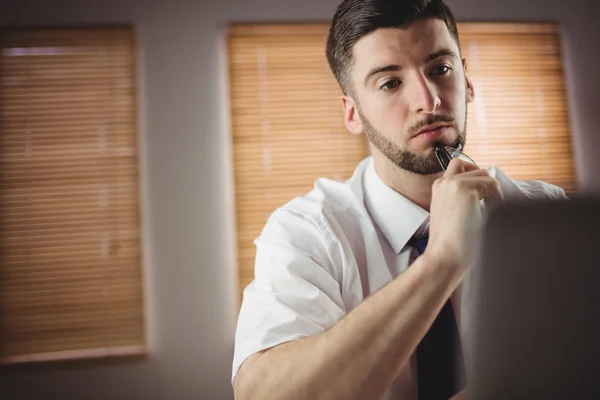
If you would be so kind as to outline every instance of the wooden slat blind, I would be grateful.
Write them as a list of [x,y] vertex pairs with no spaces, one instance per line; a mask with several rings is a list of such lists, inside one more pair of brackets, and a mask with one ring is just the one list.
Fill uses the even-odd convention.
[[133,32],[127,28],[101,28],[97,29],[12,30],[1,32],[0,85],[1,128],[0,133],[0,363],[145,353],[145,343],[140,244]]
[[229,42],[232,119],[240,281],[240,292],[253,278],[253,266],[255,251],[253,241],[259,234],[266,220],[273,210],[296,196],[309,192],[317,177],[327,177],[340,180],[350,177],[358,161],[367,155],[367,147],[363,137],[347,134],[338,98],[341,92],[329,68],[324,53],[327,32],[319,26],[236,26],[230,31]]
[[[252,242],[259,234],[267,218],[275,209],[294,197],[307,193],[318,176],[347,180],[359,161],[367,155],[365,138],[347,133],[339,101],[340,90],[328,67],[325,55],[325,44],[329,24],[305,24],[301,25],[235,25],[229,31],[229,45],[231,98],[240,285],[240,294],[253,278],[255,248]],[[468,72],[475,86],[476,101],[469,105],[467,136],[467,153],[482,166],[497,165],[516,179],[541,179],[558,185],[569,191],[575,190],[575,183],[557,26],[550,24],[520,24],[460,23],[462,54],[468,59]]]
[[495,165],[500,167],[508,174],[517,179],[538,179],[558,185],[568,192],[575,192],[576,186],[562,65],[559,30],[555,24],[511,24],[474,23],[458,25],[463,55],[467,60],[468,73],[475,87],[475,102],[470,104],[467,131],[467,154],[483,166]]

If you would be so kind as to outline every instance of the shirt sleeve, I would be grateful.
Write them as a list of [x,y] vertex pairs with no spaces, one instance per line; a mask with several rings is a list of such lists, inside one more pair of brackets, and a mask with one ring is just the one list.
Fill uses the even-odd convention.
[[237,326],[232,371],[232,382],[241,365],[249,356],[280,344],[323,332],[339,321],[346,313],[341,294],[338,272],[335,269],[330,256],[333,244],[331,236],[327,234],[324,225],[314,218],[310,218],[299,211],[279,209],[268,220],[260,236],[256,240],[255,277],[253,282],[245,289]]
[[519,181],[511,179],[501,168],[491,167],[488,170],[491,176],[498,180],[506,198],[509,199],[538,199],[561,200],[569,200],[564,190],[557,186],[537,180],[525,180]]

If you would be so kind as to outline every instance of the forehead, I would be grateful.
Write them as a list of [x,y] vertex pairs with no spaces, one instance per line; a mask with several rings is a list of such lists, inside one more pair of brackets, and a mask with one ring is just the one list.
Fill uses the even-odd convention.
[[458,55],[458,47],[451,35],[444,21],[436,18],[415,21],[405,28],[381,28],[360,39],[355,45],[353,49],[354,62],[353,75],[355,79],[365,75],[372,67],[390,64],[394,64],[406,66],[413,63],[421,63],[429,55],[442,48],[453,49]]

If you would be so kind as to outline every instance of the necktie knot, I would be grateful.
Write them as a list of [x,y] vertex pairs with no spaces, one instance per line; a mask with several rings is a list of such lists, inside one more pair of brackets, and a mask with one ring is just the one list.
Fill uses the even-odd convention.
[[414,237],[414,236],[409,240],[408,245],[417,249],[419,253],[419,254],[423,254],[428,243],[428,241],[429,237],[427,236],[420,238]]

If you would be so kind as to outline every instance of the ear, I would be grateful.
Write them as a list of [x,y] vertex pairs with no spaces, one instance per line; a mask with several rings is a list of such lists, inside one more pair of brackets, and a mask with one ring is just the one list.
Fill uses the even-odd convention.
[[357,106],[355,102],[351,97],[344,95],[343,94],[340,98],[344,116],[345,125],[350,133],[355,134],[359,134],[363,133],[364,129],[362,122],[359,115]]
[[474,95],[475,97],[474,89],[473,85],[467,73],[467,60],[463,58],[462,62],[465,74],[466,86],[466,91],[467,91],[466,95],[467,99],[467,103],[470,103],[474,101]]

